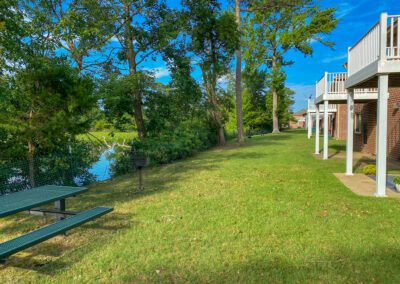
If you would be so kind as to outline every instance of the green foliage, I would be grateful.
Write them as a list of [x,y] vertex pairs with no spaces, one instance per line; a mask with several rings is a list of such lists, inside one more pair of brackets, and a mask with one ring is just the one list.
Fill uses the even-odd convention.
[[[287,0],[272,2],[265,0],[248,1],[248,10],[252,12],[247,15],[245,22],[244,43],[243,53],[246,63],[246,68],[253,70],[268,67],[268,82],[271,96],[277,101],[277,105],[272,104],[272,117],[279,121],[279,112],[282,117],[282,111],[288,108],[287,104],[290,103],[290,96],[284,98],[282,103],[282,93],[285,93],[285,82],[286,76],[283,68],[294,63],[286,58],[288,51],[294,50],[302,53],[306,56],[312,55],[313,51],[311,44],[313,40],[327,46],[333,46],[333,42],[329,41],[326,36],[335,28],[338,22],[334,15],[335,9],[331,8],[324,9],[320,7],[318,2],[311,0],[303,0],[297,1]],[[287,123],[288,119],[285,114],[285,121],[280,123],[282,125]],[[274,125],[274,129],[280,125]]]
[[[279,126],[282,127],[287,126],[291,119],[292,119],[291,106],[293,105],[294,101],[293,99],[294,91],[289,88],[285,87],[278,89],[278,99],[279,103],[278,105],[277,114],[279,121]],[[268,118],[272,120],[272,96],[271,91],[270,89],[266,96],[267,114]]]
[[[46,185],[46,184],[69,185],[75,186],[78,185],[84,185],[95,182],[95,178],[88,170],[93,163],[98,160],[99,152],[98,148],[94,148],[91,143],[81,142],[75,142],[67,145],[64,148],[60,148],[55,152],[40,156],[36,156],[33,160],[33,178],[36,186]],[[6,193],[23,190],[31,187],[29,165],[28,159],[19,158],[5,159],[0,160],[0,195]]]
[[393,181],[396,185],[400,185],[400,177],[398,176],[394,178]]
[[16,64],[21,62],[24,56],[24,52],[23,51],[26,44],[22,40],[26,34],[26,24],[23,19],[23,15],[18,6],[18,0],[2,0],[0,3],[0,76],[4,75],[4,73],[13,70]]
[[[132,130],[135,126],[133,119],[134,113],[134,102],[132,94],[133,90],[141,94],[142,98],[146,100],[154,94],[156,84],[153,77],[147,72],[138,72],[134,74],[126,76],[111,76],[100,81],[97,95],[101,102],[104,109],[104,114],[107,119],[117,130],[122,131]],[[132,128],[129,128],[128,123],[132,123]]]
[[365,166],[364,166],[362,170],[364,174],[369,175],[376,175],[376,165],[370,164]]
[[[210,130],[208,126],[200,122],[195,122],[191,123],[187,123],[183,123],[172,132],[167,135],[161,135],[150,137],[148,137],[143,141],[135,139],[132,144],[132,149],[139,153],[145,154],[150,159],[150,165],[156,165],[168,163],[191,156],[195,153],[207,149],[216,143],[214,136],[210,136]],[[114,155],[117,162],[113,164],[112,169],[113,173],[117,175],[125,174],[134,170],[131,161],[131,151],[124,148],[118,147]]]
[[71,68],[64,60],[55,58],[36,58],[36,60],[17,73],[14,80],[10,80],[5,92],[0,94],[0,106],[2,110],[0,114],[0,132],[6,133],[1,141],[2,151],[2,156],[20,156],[24,153],[28,142],[32,143],[38,154],[56,151],[60,147],[73,140],[77,134],[86,132],[90,127],[91,122],[90,113],[97,103],[93,94],[93,84],[91,78],[84,76],[80,76],[76,70]]
[[104,143],[111,145],[115,143],[121,144],[128,145],[132,142],[131,141],[137,138],[137,133],[133,131],[131,132],[125,132],[105,131],[90,131],[90,132],[83,134],[77,136],[77,140],[80,141],[90,142],[93,146],[94,145],[104,146]]
[[269,129],[272,127],[271,119],[268,115],[267,110],[268,110],[266,102],[267,72],[260,70],[255,70],[251,71],[247,69],[243,72],[243,114],[244,112],[243,120],[246,131],[247,132],[251,130],[255,131],[259,131]]
[[108,130],[112,129],[113,125],[111,123],[104,119],[100,119],[96,121],[95,122],[93,128],[94,131],[101,131]]
[[33,40],[34,44],[39,44],[49,50],[65,50],[74,63],[74,66],[79,70],[93,70],[99,64],[105,61],[104,57],[99,56],[100,49],[105,49],[105,44],[110,40],[114,33],[115,26],[113,21],[116,17],[112,12],[114,6],[106,1],[88,0],[67,0],[59,1],[37,0],[28,0],[26,1],[20,1],[26,17],[29,18],[30,35]]
[[218,2],[214,0],[185,0],[183,3],[187,19],[187,31],[191,38],[190,50],[195,54],[202,73],[203,86],[207,97],[207,108],[211,118],[217,130],[217,135],[219,144],[224,144],[225,142],[223,127],[224,121],[223,115],[224,102],[230,102],[224,95],[226,94],[218,85],[218,79],[229,73],[229,64],[231,61],[235,50],[239,43],[239,35],[234,15],[229,12],[222,11]]
[[286,0],[275,3],[275,7],[267,8],[261,7],[268,7],[268,0],[258,0],[249,2],[249,10],[253,12],[248,15],[246,22],[246,38],[245,42],[244,55],[250,65],[257,68],[264,64],[274,56],[282,66],[292,64],[292,61],[285,61],[284,56],[288,51],[294,49],[306,55],[312,55],[313,50],[311,44],[313,40],[327,46],[333,46],[333,42],[329,41],[326,37],[336,26],[338,22],[334,15],[335,9],[331,8],[322,9],[317,2],[310,0],[304,0],[296,1]]

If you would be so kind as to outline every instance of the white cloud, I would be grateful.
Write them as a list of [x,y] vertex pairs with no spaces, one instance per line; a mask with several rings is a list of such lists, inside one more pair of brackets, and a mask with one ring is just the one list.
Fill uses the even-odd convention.
[[111,37],[110,42],[119,42],[118,38],[116,36],[112,36],[114,37]]
[[153,74],[156,79],[162,78],[170,76],[170,71],[165,67],[158,67],[151,69],[147,68],[143,68],[143,70],[149,71]]
[[318,41],[315,39],[311,38],[309,41],[309,42],[311,45],[316,43]]
[[329,56],[322,60],[323,63],[331,63],[336,61],[343,60],[347,58],[347,53],[342,54],[337,56]]
[[348,15],[358,8],[366,2],[366,0],[360,1],[356,1],[353,0],[349,1],[344,1],[337,5],[336,17],[340,19]]
[[227,75],[223,75],[225,76],[222,76],[217,79],[217,83],[220,84],[228,84],[229,82],[229,77]]

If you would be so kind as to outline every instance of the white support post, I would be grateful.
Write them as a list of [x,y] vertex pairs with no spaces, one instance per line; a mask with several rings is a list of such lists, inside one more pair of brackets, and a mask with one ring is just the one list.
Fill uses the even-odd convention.
[[378,80],[378,94],[377,115],[376,152],[376,191],[375,195],[378,197],[386,197],[386,182],[387,142],[387,123],[388,101],[388,75],[379,75]]
[[319,153],[319,142],[320,138],[319,127],[319,105],[316,105],[316,122],[315,139],[315,154],[318,155]]
[[346,175],[353,175],[353,143],[354,121],[354,90],[352,89],[348,90],[347,99],[347,125],[346,136],[347,134],[346,141]]
[[311,113],[312,112],[308,111],[307,116],[307,125],[308,135],[308,139],[310,139],[312,135],[312,120]]
[[324,101],[324,128],[323,147],[323,158],[324,160],[328,159],[328,132],[329,128],[328,121],[328,109],[329,103],[328,101]]

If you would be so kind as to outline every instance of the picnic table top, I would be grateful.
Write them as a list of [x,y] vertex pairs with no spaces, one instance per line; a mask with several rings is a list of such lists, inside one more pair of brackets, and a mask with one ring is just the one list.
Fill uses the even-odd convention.
[[6,195],[0,197],[0,217],[3,217],[27,210],[49,203],[59,200],[67,198],[87,191],[87,188],[83,187],[71,187],[65,186],[48,185],[39,187]]

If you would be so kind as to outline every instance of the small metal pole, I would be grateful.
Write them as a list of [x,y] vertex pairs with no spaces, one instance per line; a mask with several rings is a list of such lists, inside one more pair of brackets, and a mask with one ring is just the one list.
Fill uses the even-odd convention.
[[139,190],[143,190],[144,189],[143,180],[143,176],[142,167],[138,167],[139,183]]
[[[66,210],[66,206],[65,199],[61,199],[57,201],[55,201],[54,206],[55,204],[55,209],[59,210],[60,211],[64,211]],[[57,217],[57,220],[61,220],[65,218],[63,217]]]

